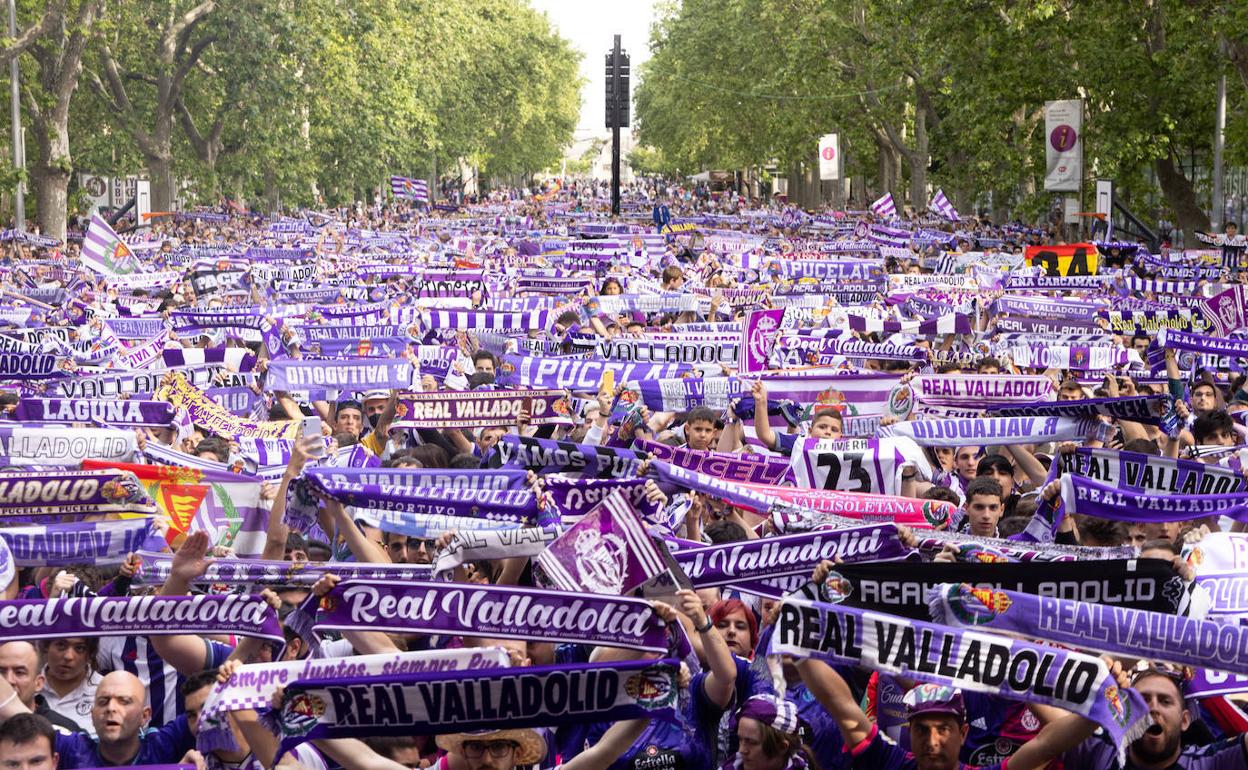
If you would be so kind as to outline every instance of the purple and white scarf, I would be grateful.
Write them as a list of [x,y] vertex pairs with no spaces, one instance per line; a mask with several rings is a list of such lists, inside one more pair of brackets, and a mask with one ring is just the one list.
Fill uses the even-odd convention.
[[249,709],[260,711],[267,710],[277,689],[301,680],[335,677],[397,675],[431,672],[455,672],[509,667],[510,660],[506,650],[500,647],[416,651],[352,656],[347,658],[325,658],[243,665],[239,667],[227,682],[214,684],[200,712],[197,735],[197,748],[204,753],[216,750],[234,751],[238,748],[226,716],[231,711]]
[[82,423],[111,426],[167,428],[172,424],[175,416],[173,406],[167,402],[156,401],[100,399],[45,399],[28,397],[21,399],[11,416],[13,420],[24,422],[69,424]]
[[5,641],[47,639],[72,637],[142,636],[168,634],[235,634],[284,643],[284,637],[276,613],[264,597],[238,594],[205,594],[194,596],[138,596],[116,597],[106,596],[0,601],[0,638]]
[[438,552],[433,564],[433,576],[441,575],[469,561],[503,559],[517,557],[533,557],[543,552],[548,544],[559,536],[559,530],[552,528],[527,527],[515,529],[492,531],[458,531],[453,534],[447,546]]
[[[394,676],[335,677],[298,681],[288,687],[277,731],[283,739],[280,754],[305,741],[349,737],[431,735],[465,731],[563,725],[591,722],[613,722],[638,718],[671,719],[678,702],[675,660],[653,660],[600,664],[579,664]],[[361,706],[365,697],[369,698],[367,708]]]
[[1044,376],[1012,375],[952,374],[923,374],[912,378],[909,385],[917,402],[924,404],[987,409],[990,405],[1013,404],[1029,404],[1039,401],[1052,401],[1056,395],[1052,380]]
[[834,530],[823,530],[799,534],[770,537],[680,550],[672,554],[696,588],[723,586],[783,576],[808,574],[820,561],[838,559],[848,563],[860,561],[892,561],[906,559],[912,552],[899,541],[896,527],[890,524]]
[[144,517],[114,521],[75,522],[41,525],[17,526],[0,528],[0,539],[6,543],[14,564],[19,567],[90,565],[110,565],[122,563],[129,554],[151,545],[151,517]]
[[[432,573],[428,565],[354,562],[321,562],[226,558],[213,558],[202,576],[193,581],[197,585],[249,586],[253,585],[266,586],[313,585],[325,574],[333,574],[343,579],[366,579],[403,581],[428,579]],[[173,554],[139,550],[141,565],[133,580],[136,585],[159,585],[166,581],[172,572]]]
[[132,473],[114,470],[93,470],[89,471],[53,471],[22,473],[0,473],[0,516],[63,516],[79,514],[118,513],[155,514],[155,504]]
[[406,395],[399,403],[393,426],[400,429],[482,427],[514,425],[527,403],[530,423],[534,425],[571,424],[570,407],[565,390],[500,390],[453,393],[444,392]]
[[397,389],[410,387],[412,383],[413,367],[407,360],[400,358],[390,359],[349,359],[330,361],[313,361],[286,359],[271,362],[267,372],[267,385],[269,389],[285,391],[305,389],[310,387],[359,391],[381,388]]
[[322,601],[311,626],[313,632],[359,630],[369,630],[403,634],[439,634],[593,644],[662,653],[668,649],[667,630],[648,602],[632,598],[508,586],[431,582],[394,583],[381,581],[350,580],[339,583]]
[[1237,674],[1248,674],[1248,627],[1197,619],[1117,605],[1099,604],[991,588],[975,588],[968,584],[945,583],[928,590],[928,603],[934,623],[942,625],[1007,633],[1102,653],[1216,670]]
[[877,432],[877,436],[903,436],[911,439],[921,447],[937,447],[992,446],[1023,443],[1043,443],[1082,440],[1091,426],[1088,421],[1065,417],[1002,417],[998,418],[956,418],[952,419],[908,421],[882,427]]
[[637,467],[647,459],[642,454],[631,450],[525,437],[507,434],[497,443],[497,450],[503,465],[524,469],[542,475],[554,473],[569,473],[584,478],[630,478],[635,476]]
[[1240,493],[1197,495],[1152,494],[1126,491],[1079,476],[1065,475],[1061,477],[1061,497],[1066,513],[1087,515],[1127,522],[1168,522],[1185,521],[1211,516],[1225,516],[1237,521],[1248,522],[1248,494]]
[[964,630],[843,606],[790,597],[783,601],[768,654],[815,657],[975,692],[1052,705],[1082,715],[1102,726],[1122,759],[1129,744],[1142,735],[1151,722],[1144,700],[1132,690],[1121,691],[1103,661],[1091,656],[975,631]]
[[606,371],[613,371],[617,383],[653,381],[662,378],[676,378],[692,370],[691,366],[683,364],[655,364],[545,357],[513,356],[509,355],[504,358],[497,380],[500,385],[533,388],[564,388],[579,392],[596,392]]

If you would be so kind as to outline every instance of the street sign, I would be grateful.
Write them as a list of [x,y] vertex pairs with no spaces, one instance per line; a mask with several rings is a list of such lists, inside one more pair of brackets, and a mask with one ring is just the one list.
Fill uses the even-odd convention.
[[820,179],[823,181],[836,180],[840,178],[840,163],[839,134],[832,133],[821,136],[818,147]]

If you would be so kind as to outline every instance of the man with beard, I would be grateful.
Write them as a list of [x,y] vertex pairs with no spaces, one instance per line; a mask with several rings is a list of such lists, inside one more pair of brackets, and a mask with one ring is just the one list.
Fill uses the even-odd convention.
[[1192,722],[1192,716],[1185,704],[1181,671],[1167,666],[1145,664],[1133,674],[1131,686],[1142,696],[1148,706],[1153,722],[1144,735],[1128,746],[1126,766],[1119,765],[1114,747],[1107,741],[1098,737],[1090,739],[1064,756],[1065,767],[1093,770],[1240,770],[1248,767],[1248,747],[1243,734],[1209,745],[1183,747],[1182,734]]

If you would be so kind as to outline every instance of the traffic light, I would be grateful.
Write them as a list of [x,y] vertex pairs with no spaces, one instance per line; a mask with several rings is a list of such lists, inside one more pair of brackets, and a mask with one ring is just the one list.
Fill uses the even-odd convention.
[[618,75],[619,79],[619,93],[618,98],[615,89],[616,73],[614,64],[616,60],[617,52],[608,53],[605,58],[605,123],[607,128],[628,127],[630,120],[629,77],[630,71],[629,56],[617,48],[619,65]]

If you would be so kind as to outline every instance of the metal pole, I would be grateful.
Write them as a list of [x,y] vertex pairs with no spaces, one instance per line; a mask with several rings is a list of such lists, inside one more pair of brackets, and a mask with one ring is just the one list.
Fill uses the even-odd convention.
[[620,213],[620,121],[621,113],[620,108],[621,100],[629,98],[627,94],[621,94],[621,79],[620,75],[621,61],[621,35],[615,34],[614,41],[612,67],[612,92],[614,96],[612,130],[612,214],[617,217]]
[[[11,112],[14,165],[17,170],[24,170],[24,153],[20,111],[20,71],[18,57],[13,57],[10,66],[11,92]],[[25,231],[24,183],[19,180],[16,185],[15,202],[15,229],[20,233]],[[8,16],[9,38],[17,38],[15,0],[8,0]]]
[[1212,208],[1211,225],[1215,231],[1221,229],[1225,211],[1224,188],[1224,171],[1223,156],[1225,140],[1226,106],[1226,76],[1224,71],[1219,77],[1216,109],[1212,190]]

